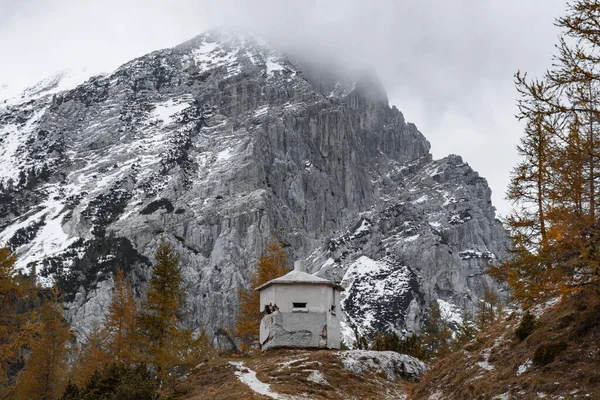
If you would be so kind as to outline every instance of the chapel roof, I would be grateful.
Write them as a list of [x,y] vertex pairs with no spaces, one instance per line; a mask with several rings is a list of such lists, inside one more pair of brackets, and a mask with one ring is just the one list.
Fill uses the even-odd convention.
[[298,284],[325,285],[335,288],[342,291],[345,289],[341,286],[336,284],[327,279],[319,277],[297,269],[294,269],[286,275],[276,278],[265,283],[256,288],[255,290],[260,291],[274,284],[283,284],[287,285]]

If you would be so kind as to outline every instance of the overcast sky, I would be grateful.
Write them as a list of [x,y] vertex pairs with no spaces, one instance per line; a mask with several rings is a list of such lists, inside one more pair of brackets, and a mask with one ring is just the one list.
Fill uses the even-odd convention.
[[502,215],[510,209],[504,195],[511,167],[518,161],[515,149],[521,133],[520,124],[514,119],[516,98],[512,75],[519,69],[539,76],[549,65],[559,31],[553,25],[554,19],[564,12],[565,0],[235,0],[0,0],[0,83],[16,83],[34,80],[66,67],[87,67],[94,71],[109,71],[130,59],[160,48],[171,47],[213,27],[224,26],[243,27],[279,44],[315,48],[315,54],[325,54],[351,65],[375,67],[387,90],[391,102],[402,111],[408,121],[414,122],[431,143],[434,157],[441,158],[451,153],[458,154],[488,180],[493,191],[493,202]]

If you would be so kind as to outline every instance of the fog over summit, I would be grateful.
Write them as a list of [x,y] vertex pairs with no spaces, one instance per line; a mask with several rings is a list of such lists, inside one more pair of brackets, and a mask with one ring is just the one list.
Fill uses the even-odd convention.
[[522,128],[514,121],[516,95],[511,76],[519,69],[537,74],[547,65],[558,32],[551,22],[565,9],[564,0],[533,1],[525,3],[515,0],[501,2],[424,0],[419,2],[383,0],[373,1],[307,1],[297,2],[224,0],[219,2],[182,0],[175,3],[160,0],[138,1],[107,0],[102,2],[67,0],[47,2],[39,0],[18,1],[2,0],[0,18],[0,52],[11,61],[0,64],[0,83],[34,82],[64,68],[87,67],[99,72],[109,72],[128,60],[154,50],[173,46],[215,26],[232,26],[251,31],[284,49],[301,50],[319,59],[332,59],[342,64],[373,67],[377,71],[390,99],[431,141],[433,154],[438,158],[450,153],[460,154],[491,182],[494,202],[503,214],[509,208],[503,199],[510,167],[517,162],[515,147]]

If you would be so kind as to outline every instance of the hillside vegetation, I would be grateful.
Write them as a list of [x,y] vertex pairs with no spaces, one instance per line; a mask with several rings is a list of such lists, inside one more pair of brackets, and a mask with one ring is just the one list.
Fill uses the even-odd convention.
[[532,314],[540,314],[531,325],[530,334],[521,341],[516,332],[523,319],[518,313],[514,312],[468,344],[463,350],[437,362],[413,390],[413,399],[449,400],[460,399],[523,399],[544,398],[555,399],[600,399],[600,286],[589,286],[577,292],[566,296],[562,301],[552,301],[544,307],[534,308]]

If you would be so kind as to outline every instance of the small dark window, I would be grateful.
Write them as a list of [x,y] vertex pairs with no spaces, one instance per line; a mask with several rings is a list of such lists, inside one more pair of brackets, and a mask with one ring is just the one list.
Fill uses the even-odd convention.
[[335,315],[336,313],[336,307],[335,305],[331,305],[331,313]]
[[307,303],[298,303],[294,302],[293,304],[293,308],[305,308],[307,307]]

